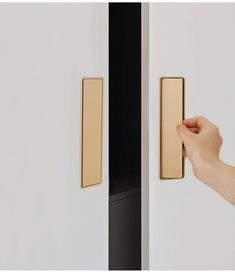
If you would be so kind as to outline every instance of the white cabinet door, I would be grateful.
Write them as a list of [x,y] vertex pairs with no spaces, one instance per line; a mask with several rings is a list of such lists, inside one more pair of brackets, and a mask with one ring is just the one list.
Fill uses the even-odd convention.
[[[108,33],[108,3],[78,3],[66,4],[34,3],[1,3],[0,8],[0,124],[1,128],[0,139],[0,269],[108,269],[108,212],[107,123],[108,113],[107,109]],[[100,77],[104,78],[103,149],[103,177],[102,184],[87,188],[80,187],[81,106],[81,81],[83,77]]]
[[235,97],[235,3],[213,3],[183,3],[179,4],[152,3],[143,5],[143,19],[142,24],[143,30],[142,58],[143,71],[142,86],[143,90],[142,99],[142,195],[142,226],[143,264],[144,268],[157,269],[235,269],[235,211],[234,207],[201,182],[196,180],[192,172],[191,167],[187,159],[185,165],[185,178],[181,180],[159,180],[159,151],[160,90],[159,85],[160,77],[167,76],[185,76],[185,117],[187,118],[197,115],[203,115],[219,126],[224,140],[221,157],[226,162],[235,165],[235,109],[234,105]]

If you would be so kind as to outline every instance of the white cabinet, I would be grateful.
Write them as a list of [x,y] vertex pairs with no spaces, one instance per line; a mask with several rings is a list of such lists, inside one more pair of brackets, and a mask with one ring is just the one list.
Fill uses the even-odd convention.
[[[183,180],[160,180],[159,166],[160,162],[160,77],[185,77],[185,118],[203,114],[219,126],[224,140],[222,159],[235,166],[235,128],[234,124],[235,76],[235,4],[142,3],[142,29],[140,38],[140,5],[133,10],[130,3],[125,7],[114,3],[114,9],[109,21],[109,3],[0,3],[0,10],[0,245],[0,269],[108,269],[108,256],[117,267],[140,267],[140,261],[140,208],[140,193],[142,208],[141,214],[142,224],[142,269],[235,269],[235,209],[209,188],[194,178],[190,164],[185,161],[185,176]],[[82,78],[103,78],[103,113],[102,184],[81,188],[81,110]],[[114,180],[109,189],[108,159],[109,147],[119,153],[110,156],[117,167],[110,167]],[[108,134],[108,116],[111,111],[114,116],[110,135],[116,135],[109,143]],[[115,94],[112,98],[112,108],[108,111],[108,93],[114,90]],[[140,111],[141,111],[142,142],[140,155]],[[140,157],[141,161],[142,184],[140,189]],[[130,25],[125,28],[124,18],[130,21]],[[112,215],[108,216],[109,199]],[[140,76],[142,93],[140,109]],[[113,29],[108,36],[109,23]],[[124,259],[124,265],[115,261]],[[116,252],[123,253],[116,258]]]
[[[0,269],[108,269],[108,127],[108,77],[108,3],[52,3],[1,3],[0,8],[0,122],[1,126],[0,143]],[[102,77],[104,81],[103,144],[103,175],[101,184],[93,187],[81,188],[80,182],[81,112],[81,86],[83,77]]]
[[185,118],[203,114],[220,127],[224,142],[221,155],[222,159],[231,164],[235,165],[235,140],[234,118],[235,82],[234,72],[235,68],[235,4],[200,3],[196,4],[187,3],[175,4],[151,3],[142,5],[142,27],[143,31],[142,46],[142,186],[142,262],[143,268],[156,269],[235,269],[235,212],[234,207],[225,201],[217,194],[194,177],[189,163],[186,159],[184,180],[159,180],[159,146],[160,94],[159,81],[162,76],[181,76],[185,78]]

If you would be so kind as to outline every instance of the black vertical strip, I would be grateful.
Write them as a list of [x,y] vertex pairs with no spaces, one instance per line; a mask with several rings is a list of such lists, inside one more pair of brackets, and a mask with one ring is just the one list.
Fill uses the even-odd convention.
[[140,187],[141,181],[140,179],[141,175],[141,3],[111,3],[109,6],[109,148],[110,194],[113,194]]
[[110,3],[109,6],[109,172],[110,186],[109,209],[109,270],[141,270],[141,3]]

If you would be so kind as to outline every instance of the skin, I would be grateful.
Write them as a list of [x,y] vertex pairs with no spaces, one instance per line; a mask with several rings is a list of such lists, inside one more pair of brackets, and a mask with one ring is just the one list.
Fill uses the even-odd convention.
[[198,116],[200,117],[196,117],[184,120],[183,123],[178,125],[177,128],[178,133],[182,140],[184,145],[183,155],[188,158],[192,165],[193,171],[195,177],[203,182],[218,193],[225,199],[234,205],[235,205],[235,168],[225,163],[221,160],[219,156],[220,150],[223,140],[217,127],[204,117]]

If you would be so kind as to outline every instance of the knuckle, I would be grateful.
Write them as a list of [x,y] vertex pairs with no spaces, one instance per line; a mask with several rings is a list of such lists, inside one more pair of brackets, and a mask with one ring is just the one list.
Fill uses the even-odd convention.
[[208,122],[208,118],[207,120],[204,116],[199,116],[199,118],[200,120],[206,122],[204,121]]
[[198,120],[204,120],[206,119],[202,116],[198,116]]

